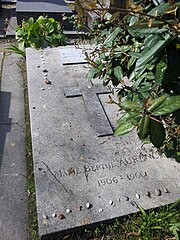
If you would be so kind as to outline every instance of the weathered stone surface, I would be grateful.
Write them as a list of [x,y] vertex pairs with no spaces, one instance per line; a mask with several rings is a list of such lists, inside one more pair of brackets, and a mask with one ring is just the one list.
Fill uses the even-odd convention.
[[27,202],[26,183],[27,179],[25,153],[25,130],[24,107],[24,94],[23,79],[20,68],[18,64],[21,58],[17,55],[12,53],[13,54],[6,54],[2,63],[2,73],[0,99],[0,227],[1,231],[0,236],[0,240],[27,240],[28,219],[27,218]]
[[[41,15],[46,15],[46,16],[55,18],[55,20],[60,21],[62,21],[62,15],[66,14],[67,16],[72,14],[72,12],[71,10],[64,1],[65,0],[47,0],[43,1],[33,0],[34,1],[26,0],[17,0],[16,8],[17,18],[18,24],[21,24],[22,19],[26,20],[30,17],[38,18]],[[72,24],[69,24],[68,21],[64,21],[63,24],[66,30],[72,29]]]
[[28,0],[18,0],[17,3],[17,11],[26,12],[57,12],[66,13],[70,13],[72,12],[65,2],[63,1],[65,0],[48,0],[44,1],[32,0],[34,1]]
[[66,48],[61,48],[60,50],[60,54],[61,60],[63,64],[64,65],[68,64],[83,63],[87,63],[86,56],[82,53],[82,49],[73,47],[64,47]]
[[98,96],[100,94],[105,94],[110,93],[110,89],[100,86],[100,87],[97,85],[93,85],[88,81],[84,79],[83,81],[82,79],[78,81],[79,86],[77,87],[68,87],[64,88],[64,93],[66,97],[77,97],[82,96],[84,101],[85,106],[86,108],[90,123],[92,124],[92,126],[96,132],[97,136],[106,136],[111,135],[113,134],[113,130],[101,103]]
[[[29,102],[33,150],[35,174],[37,202],[37,207],[40,237],[43,237],[75,228],[111,219],[120,216],[132,213],[137,211],[136,203],[146,209],[155,207],[172,202],[180,198],[180,166],[173,160],[160,157],[150,145],[142,146],[141,142],[137,139],[136,134],[131,134],[116,138],[113,136],[98,137],[95,130],[90,123],[82,95],[76,98],[66,98],[63,91],[67,87],[78,86],[78,81],[85,78],[88,65],[63,65],[59,56],[59,48],[51,49],[49,48],[45,49],[43,54],[48,72],[48,79],[54,83],[50,86],[45,84],[43,80],[43,65],[41,59],[40,52],[34,49],[27,49],[27,70],[29,94]],[[101,102],[113,127],[117,118],[118,108],[107,103],[109,94],[99,95]],[[157,194],[158,189],[162,194]]]

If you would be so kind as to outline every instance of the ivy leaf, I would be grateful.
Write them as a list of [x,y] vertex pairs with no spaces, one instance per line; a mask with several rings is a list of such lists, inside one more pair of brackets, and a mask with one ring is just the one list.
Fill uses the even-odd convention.
[[119,80],[121,80],[123,76],[123,72],[121,66],[118,66],[114,68],[114,76]]
[[170,113],[171,113],[179,109],[180,109],[180,95],[176,95],[178,96],[171,96],[165,99],[165,100],[159,107],[154,109],[152,112],[153,115],[156,116],[164,115]]
[[129,122],[125,122],[123,123],[116,128],[115,132],[115,136],[119,136],[127,133],[131,131],[135,126],[133,123]]
[[155,147],[159,148],[164,145],[163,144],[165,139],[165,130],[162,123],[151,119],[150,124],[149,135],[150,133],[150,139],[152,143]]

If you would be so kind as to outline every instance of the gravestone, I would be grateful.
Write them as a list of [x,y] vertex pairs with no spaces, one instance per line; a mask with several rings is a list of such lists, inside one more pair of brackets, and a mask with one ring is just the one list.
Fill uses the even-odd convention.
[[16,0],[1,0],[2,3],[16,3],[18,1]]
[[[43,1],[37,0],[17,0],[16,9],[17,17],[17,21],[20,26],[22,20],[26,20],[30,18],[30,17],[34,17],[36,19],[41,15],[52,17],[57,21],[58,21],[62,22],[62,15],[64,15],[68,16],[72,15],[72,11],[63,0],[41,0]],[[63,21],[63,26],[64,26],[66,30],[71,30],[72,28],[72,24],[71,24],[66,20],[67,21]]]
[[[39,231],[40,237],[44,239],[93,224],[97,224],[121,216],[137,212],[137,205],[149,209],[173,202],[180,198],[180,165],[174,160],[159,156],[154,148],[150,145],[143,145],[134,133],[118,137],[110,135],[118,117],[118,106],[107,103],[109,98],[108,90],[102,88],[94,82],[88,82],[85,77],[88,70],[88,64],[73,64],[73,57],[77,63],[77,57],[72,54],[71,65],[63,65],[60,54],[66,46],[52,49],[48,48],[43,50],[27,49],[27,71],[29,95],[29,103],[34,167]],[[97,115],[98,111],[104,112],[101,126]],[[106,134],[98,134],[105,121]],[[44,84],[44,78],[50,80],[51,84]],[[93,105],[98,107],[93,110]]]
[[82,49],[73,47],[69,48],[67,48],[61,49],[60,54],[61,60],[63,64],[63,65],[68,64],[73,64],[77,63],[75,64],[82,63],[87,63],[86,56],[83,54]]

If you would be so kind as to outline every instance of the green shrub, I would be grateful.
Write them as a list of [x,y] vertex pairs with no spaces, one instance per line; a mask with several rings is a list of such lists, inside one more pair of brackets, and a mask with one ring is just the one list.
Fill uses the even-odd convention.
[[17,28],[16,35],[16,39],[18,43],[18,48],[22,50],[27,47],[32,47],[39,48],[47,45],[52,46],[65,45],[66,41],[66,38],[64,34],[63,29],[60,25],[60,23],[56,21],[52,18],[49,18],[41,16],[36,20],[35,21],[33,17],[30,18],[26,21],[22,21],[22,25]]

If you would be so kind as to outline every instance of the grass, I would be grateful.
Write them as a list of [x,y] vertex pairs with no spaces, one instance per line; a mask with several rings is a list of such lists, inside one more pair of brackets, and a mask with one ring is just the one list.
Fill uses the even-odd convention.
[[36,202],[35,188],[34,175],[33,163],[32,150],[31,134],[30,127],[29,107],[28,96],[27,79],[26,74],[26,69],[25,60],[23,57],[20,64],[23,77],[24,81],[24,92],[25,114],[26,134],[26,139],[25,137],[26,145],[26,153],[27,173],[28,180],[27,183],[26,190],[28,194],[28,218],[29,222],[28,235],[28,239],[31,240],[37,240],[39,239],[38,234],[38,223],[37,219]]
[[[111,223],[107,224],[103,224],[97,227],[93,228],[86,229],[82,231],[54,238],[50,238],[47,240],[180,240],[180,201],[169,205],[163,206],[159,208],[146,211],[140,207],[139,208],[140,212],[138,213],[123,217],[117,219]],[[30,125],[29,118],[28,95],[27,83],[26,74],[25,61],[23,58],[21,65],[22,73],[24,77],[24,85],[25,107],[26,135],[26,154],[27,168],[28,180],[27,184],[28,200],[29,224],[29,240],[39,240],[38,233],[38,228],[36,206],[35,187],[33,170],[32,147],[31,142]]]

